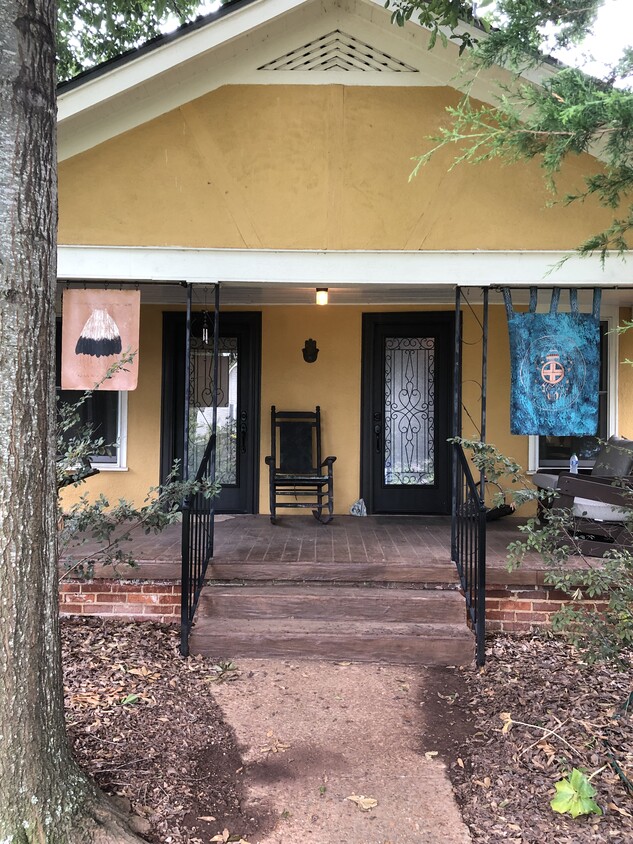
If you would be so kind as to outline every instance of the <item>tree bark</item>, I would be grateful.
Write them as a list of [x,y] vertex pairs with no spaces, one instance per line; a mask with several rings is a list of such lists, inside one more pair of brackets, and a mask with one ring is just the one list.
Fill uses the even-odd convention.
[[125,821],[76,766],[70,753],[65,732],[57,597],[55,455],[54,342],[57,213],[56,184],[54,37],[55,5],[53,0],[0,0],[0,307],[0,844],[25,844],[29,842],[139,841],[126,828]]

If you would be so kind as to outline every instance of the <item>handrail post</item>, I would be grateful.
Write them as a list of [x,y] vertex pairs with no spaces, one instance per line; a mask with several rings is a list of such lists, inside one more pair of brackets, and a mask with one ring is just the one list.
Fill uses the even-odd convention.
[[454,452],[458,489],[461,493],[457,498],[457,506],[453,520],[455,524],[455,539],[454,558],[470,621],[475,638],[475,655],[477,667],[483,666],[485,659],[485,599],[486,577],[486,509],[473,478],[471,468],[460,443],[454,443]]
[[[183,656],[188,656],[189,652],[190,612],[190,557],[191,503],[188,497],[182,504],[182,511],[183,515],[181,537],[181,640],[180,651]],[[183,449],[183,464],[181,468],[182,477],[185,482],[189,479],[188,463],[189,441],[190,391],[191,367],[191,320],[192,298],[192,285],[187,282],[186,322],[185,333],[185,363],[184,396]]]
[[479,513],[479,538],[477,583],[476,610],[476,667],[482,667],[485,663],[486,605],[486,510],[482,504]]
[[181,545],[182,564],[181,573],[181,631],[180,652],[183,657],[187,657],[189,653],[190,614],[189,609],[190,585],[189,545],[190,543],[190,528],[191,512],[190,501],[187,499],[183,505],[182,510],[182,522]]
[[[461,436],[460,419],[461,387],[461,292],[460,287],[456,285],[455,294],[455,320],[454,343],[453,404],[453,418],[452,433],[453,437]],[[457,486],[459,474],[458,469],[458,455],[455,443],[452,452],[452,504],[451,511],[452,515],[451,522],[451,559],[456,562],[457,550],[457,507],[458,499]]]

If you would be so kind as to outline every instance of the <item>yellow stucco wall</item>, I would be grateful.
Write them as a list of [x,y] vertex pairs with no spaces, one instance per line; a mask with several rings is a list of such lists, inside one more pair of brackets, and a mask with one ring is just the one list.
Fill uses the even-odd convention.
[[[547,208],[550,198],[536,162],[503,167],[498,162],[449,170],[449,153],[439,154],[410,184],[411,156],[426,149],[425,137],[436,132],[445,118],[445,106],[457,103],[457,94],[449,88],[394,88],[326,86],[226,86],[60,164],[60,243],[72,244],[325,249],[570,249],[605,223],[608,213],[589,202],[579,206]],[[263,307],[261,471],[261,511],[268,512],[264,456],[269,452],[269,404],[308,407],[320,403],[324,411],[324,452],[336,454],[337,511],[344,512],[359,495],[361,331],[363,310],[392,311],[395,307]],[[159,468],[162,307],[146,306],[142,309],[139,387],[129,395],[128,472],[102,474],[89,481],[90,489],[140,499],[157,480]],[[527,466],[527,440],[509,434],[509,369],[504,309],[493,307],[490,317],[488,440]],[[467,346],[464,364],[465,401],[474,417],[478,414],[479,346]],[[582,174],[596,166],[591,158],[571,159],[559,181],[562,192],[579,187]],[[633,404],[633,374],[620,372],[620,426]],[[305,365],[299,352],[307,336],[316,338],[321,350],[317,364]],[[481,336],[471,313],[463,313],[466,340]],[[633,334],[622,343],[628,357],[633,357]],[[464,416],[464,435],[475,433]]]
[[[619,336],[618,363],[618,428],[621,436],[633,439],[633,365],[625,361],[633,361],[633,329],[629,329]],[[620,326],[632,320],[632,308],[621,308],[619,315]]]
[[[450,151],[441,153],[409,184],[413,156],[425,150],[445,119],[445,106],[457,104],[457,92],[448,88],[396,88],[325,86],[226,86],[60,164],[60,242],[72,244],[169,245],[197,247],[371,249],[572,249],[609,217],[592,203],[564,208],[546,208],[550,198],[536,161],[503,168],[498,162],[449,169]],[[562,192],[579,187],[581,174],[596,166],[590,157],[570,159],[560,180]]]

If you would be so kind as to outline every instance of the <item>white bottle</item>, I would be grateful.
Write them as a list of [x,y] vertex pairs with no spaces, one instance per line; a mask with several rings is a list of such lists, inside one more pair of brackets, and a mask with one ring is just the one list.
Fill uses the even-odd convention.
[[579,462],[578,457],[575,452],[570,456],[569,467],[569,471],[574,474],[578,474],[578,468]]

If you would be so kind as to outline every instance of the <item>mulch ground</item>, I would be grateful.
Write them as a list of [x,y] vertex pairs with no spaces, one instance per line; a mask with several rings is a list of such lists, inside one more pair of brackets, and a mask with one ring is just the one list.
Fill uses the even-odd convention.
[[[485,669],[478,673],[471,668],[434,671],[433,700],[424,699],[428,730],[436,737],[437,749],[446,762],[462,814],[476,843],[505,841],[514,844],[582,844],[604,842],[616,844],[633,841],[633,669],[633,659],[626,670],[584,664],[575,651],[559,639],[543,634],[522,636],[497,635],[490,643]],[[575,767],[592,777],[602,815],[586,815],[575,819],[553,812],[549,804],[556,793],[555,784]]]
[[[429,670],[421,710],[427,718],[420,753],[438,752],[446,762],[460,807],[475,843],[508,841],[514,844],[601,844],[622,844],[633,840],[633,795],[627,788],[633,776],[633,659],[626,671],[583,664],[572,650],[560,640],[543,636],[498,636],[491,640],[485,671],[477,672],[471,668]],[[206,658],[180,659],[176,630],[152,623],[132,624],[95,619],[63,621],[64,660],[68,730],[80,763],[104,790],[127,802],[140,818],[139,832],[154,844],[198,844],[215,840],[244,841],[273,829],[279,818],[259,803],[255,812],[245,799],[248,770],[243,764],[235,736],[213,698],[213,686],[240,674]],[[574,766],[596,776],[592,779],[603,814],[572,819],[552,812],[549,803],[555,793],[554,784]]]
[[245,771],[235,737],[210,691],[217,682],[230,682],[237,672],[203,658],[182,659],[178,653],[179,633],[173,628],[152,623],[135,624],[91,619],[62,621],[67,728],[78,761],[104,791],[115,796],[137,816],[137,832],[155,844],[197,844],[217,840],[239,841],[272,828],[277,821],[260,806],[254,814],[244,800]]

